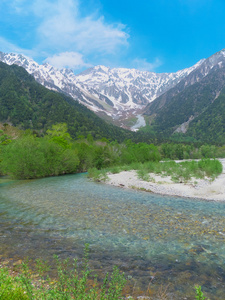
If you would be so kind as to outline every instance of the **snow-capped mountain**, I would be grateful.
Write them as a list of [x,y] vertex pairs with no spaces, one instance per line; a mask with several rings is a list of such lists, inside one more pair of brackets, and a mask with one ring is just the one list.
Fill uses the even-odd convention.
[[221,142],[224,136],[224,110],[225,78],[225,49],[205,59],[201,65],[184,78],[174,87],[169,90],[147,105],[143,112],[151,122],[154,120],[154,128],[160,132],[165,134],[180,133],[187,134],[200,140],[204,137],[207,142],[217,139],[218,142]]
[[224,67],[225,67],[225,49],[222,50],[214,54],[208,58],[201,61],[200,60],[201,64],[186,76],[182,79],[180,81],[177,85],[170,89],[162,95],[156,99],[153,103],[149,103],[146,107],[145,109],[145,113],[149,114],[156,113],[156,111],[160,110],[163,106],[168,104],[170,103],[172,98],[176,96],[192,85],[199,82],[216,69],[220,69]]
[[36,80],[47,88],[65,93],[97,113],[103,112],[113,118],[125,118],[131,112],[134,114],[143,109],[146,105],[177,84],[205,61],[203,59],[192,67],[173,73],[164,73],[158,74],[153,72],[141,71],[135,69],[115,68],[111,69],[104,66],[97,66],[89,69],[77,75],[74,74],[72,70],[66,69],[57,69],[48,64],[40,65],[31,59],[19,54],[6,53],[0,52],[0,60],[5,63],[10,64],[16,64],[25,68]]
[[116,110],[120,111],[124,109],[132,109],[141,108],[175,85],[183,78],[189,74],[203,62],[201,61],[192,67],[174,73],[163,73],[159,74],[145,71],[140,71],[135,69],[115,68],[111,69],[101,65],[87,70],[76,76],[76,79],[79,86],[91,92],[94,90],[108,98]]

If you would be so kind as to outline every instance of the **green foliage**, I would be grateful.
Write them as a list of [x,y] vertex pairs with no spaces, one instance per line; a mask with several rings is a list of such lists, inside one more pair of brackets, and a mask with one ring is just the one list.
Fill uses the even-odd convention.
[[[55,255],[55,260],[57,272],[56,276],[53,278],[49,276],[49,270],[51,269],[47,263],[41,260],[37,260],[32,272],[27,263],[22,263],[21,268],[14,277],[7,267],[0,268],[0,300],[48,300],[64,300],[62,299],[70,300],[74,299],[79,300],[116,300],[123,299],[122,293],[126,282],[124,274],[120,272],[118,268],[114,267],[111,276],[107,273],[101,285],[94,274],[93,275],[88,263],[88,248],[86,247],[85,253],[82,265],[82,269],[78,271],[78,263],[75,259],[72,264],[68,259],[62,261]],[[201,286],[195,286],[195,300],[206,300],[201,288]],[[130,295],[129,299],[133,299]]]
[[194,137],[186,135],[183,134],[185,133],[176,133],[178,132],[174,133],[170,136],[169,140],[173,141],[171,142],[182,143],[196,143],[199,141]]
[[130,164],[134,162],[142,162],[142,163],[146,161],[159,161],[161,158],[160,154],[157,147],[152,144],[149,145],[145,143],[140,143],[136,144],[131,141],[132,140],[127,140],[129,141],[126,141],[126,147],[121,148],[120,162],[122,165],[126,164]]
[[147,170],[143,168],[144,169],[139,169],[137,172],[138,178],[140,178],[145,181],[149,181],[150,179],[150,178],[149,174]]
[[163,157],[173,159],[179,159],[190,158],[188,157],[184,157],[184,153],[186,149],[186,153],[190,153],[191,148],[185,147],[184,145],[180,144],[173,144],[166,143],[161,145],[161,150]]
[[70,149],[66,149],[57,143],[48,140],[44,138],[40,139],[30,135],[26,135],[26,136],[14,141],[8,145],[3,148],[1,154],[1,169],[4,174],[8,174],[15,178],[20,179],[40,178],[41,177],[57,175],[68,173],[72,173],[76,172],[79,162],[76,151]]
[[[21,179],[38,178],[48,176],[79,172],[86,172],[88,169],[99,170],[107,168],[112,174],[123,170],[140,169],[140,164],[150,165],[153,168],[152,162],[157,162],[162,159],[164,160],[171,159],[181,159],[219,157],[225,157],[225,147],[218,147],[206,144],[199,147],[187,144],[165,143],[158,146],[141,142],[142,143],[135,143],[129,139],[120,145],[117,141],[111,142],[104,138],[95,142],[90,134],[87,139],[81,136],[79,140],[73,140],[68,132],[66,123],[60,123],[54,125],[49,129],[44,137],[38,137],[35,132],[29,129],[17,138],[10,141],[10,143],[0,144],[0,173],[8,175],[15,178]],[[149,176],[142,175],[140,170],[139,175],[147,181]],[[181,177],[188,178],[188,170],[186,170],[186,176],[183,172]],[[3,138],[9,138],[5,136],[5,132],[1,131]],[[96,170],[94,177],[99,180]],[[210,162],[206,166],[210,169]],[[219,173],[221,167],[217,166]]]
[[161,155],[164,160],[165,158],[174,160],[175,159],[191,159],[212,158],[220,158],[225,157],[225,148],[223,147],[217,147],[214,145],[204,144],[199,146],[197,145],[192,144],[162,143],[158,148]]
[[220,161],[216,160],[217,159],[212,160],[208,159],[203,159],[199,161],[198,164],[199,169],[203,171],[204,172],[206,176],[211,177],[214,179],[217,176],[222,173],[223,169],[223,167]]
[[182,181],[186,181],[191,179],[191,177],[198,178],[203,178],[206,176],[211,179],[214,180],[222,171],[222,164],[217,160],[203,159],[199,161],[186,161],[179,163],[173,164],[169,162],[167,163],[168,162],[162,163],[165,167],[164,171],[166,175],[172,175],[173,180]]
[[171,179],[176,182],[186,182],[192,178],[203,178],[207,177],[213,180],[222,173],[223,168],[221,162],[215,159],[212,160],[208,159],[203,159],[199,161],[185,161],[178,163],[174,161],[157,162],[153,161],[148,161],[144,163],[140,163],[136,162],[129,165],[110,168],[98,171],[99,170],[90,170],[89,177],[95,178],[99,181],[102,181],[101,176],[107,176],[107,173],[116,173],[123,170],[137,170],[138,177],[145,181],[150,181],[151,179],[149,173],[153,173],[158,174],[162,176],[171,176]]
[[20,283],[20,281],[18,277],[14,277],[10,276],[9,271],[7,268],[0,268],[0,299],[3,300],[18,300],[16,299],[24,300],[28,300],[29,298],[22,287]]
[[[191,81],[182,81],[177,85],[159,97],[147,106],[145,112],[149,121],[149,128],[144,129],[149,132],[151,131],[158,135],[169,137],[174,141],[185,142],[191,142],[200,141],[210,143],[225,144],[225,122],[224,118],[225,112],[225,85],[224,68],[213,68],[208,76],[202,78],[202,74],[197,75],[200,80],[194,84],[191,84]],[[188,129],[186,133],[174,133],[175,131],[182,123]]]
[[105,139],[100,141],[96,141],[89,135],[87,139],[80,139],[74,142],[67,131],[67,126],[64,122],[54,125],[47,131],[46,137],[41,137],[33,136],[31,130],[26,130],[23,136],[2,148],[0,155],[0,168],[2,173],[9,175],[15,178],[22,179],[37,178],[68,173],[80,172],[84,172],[91,168],[101,169],[116,166],[133,163],[138,162],[144,162],[150,160],[157,161],[161,158],[157,147],[152,144],[140,143],[136,144],[129,140],[124,144],[119,144],[116,142],[110,142]]
[[11,141],[10,136],[9,136],[6,134],[5,134],[3,130],[0,130],[0,145],[6,145],[10,143]]
[[99,170],[96,168],[90,168],[92,169],[88,169],[88,177],[93,179],[94,181],[98,182],[102,181],[106,181],[108,178],[107,174],[107,170]]
[[58,144],[62,147],[66,149],[67,148],[71,148],[71,141],[72,139],[70,135],[67,131],[68,130],[67,125],[66,123],[57,123],[59,124],[52,125],[52,129],[48,129],[46,133],[50,138],[52,141]]
[[149,168],[150,172],[161,174],[167,176],[171,176],[172,180],[180,182],[184,182],[189,180],[193,177],[194,178],[205,178],[205,176],[214,180],[218,175],[222,173],[222,164],[217,160],[203,159],[199,161],[186,161],[178,163],[173,162],[175,161],[165,162],[159,163],[152,166],[152,164],[147,166]]
[[120,166],[115,166],[111,167],[108,169],[110,173],[115,174],[119,173],[122,169]]
[[118,159],[118,148],[115,147],[115,145],[97,141],[98,142],[91,142],[91,144],[88,143],[87,140],[82,140],[78,141],[73,144],[73,148],[77,151],[80,162],[78,170],[81,172],[87,171],[87,169],[91,168],[95,168],[99,169],[107,167],[115,164]]
[[93,276],[88,263],[88,246],[86,246],[82,266],[82,270],[78,271],[77,260],[74,260],[72,264],[68,259],[61,261],[56,255],[55,259],[57,272],[56,278],[50,278],[48,274],[49,267],[45,262],[38,260],[36,263],[35,276],[34,276],[26,263],[22,263],[22,268],[20,272],[17,276],[12,276],[7,268],[0,269],[0,298],[3,300],[23,300],[56,299],[61,300],[65,299],[70,300],[74,299],[79,300],[117,300],[121,299],[121,294],[126,282],[124,275],[115,266],[111,275],[111,276],[107,273],[102,284],[99,284],[96,276]]
[[[113,143],[104,145],[92,145],[92,151],[94,151],[94,168],[90,168],[88,171],[90,177],[97,181],[106,180],[106,172],[116,173],[121,170],[130,169],[134,169],[139,168],[140,163],[150,161],[159,161],[161,156],[160,155],[157,147],[152,144],[140,143],[136,144],[129,140],[125,142],[127,143],[121,145]],[[106,167],[108,169],[102,169]],[[97,170],[100,169],[100,171]]]
[[[116,139],[122,143],[126,138],[135,141],[153,141],[152,136],[148,134],[140,133],[135,133],[115,126],[106,122],[100,118],[94,113],[87,108],[68,96],[55,92],[49,90],[36,82],[33,77],[26,72],[23,68],[15,65],[9,66],[1,62],[0,63],[0,122],[9,122],[23,129],[29,129],[36,130],[42,133],[50,129],[52,125],[59,123],[63,123],[67,124],[69,134],[74,138],[78,138],[81,136],[90,137],[95,140],[105,138],[111,141]],[[53,134],[58,130],[52,129],[48,133],[53,135],[59,144],[62,140]]]
[[209,143],[213,143],[224,144],[225,142],[225,122],[224,118],[225,112],[225,89],[223,89],[220,94],[218,98],[217,97],[210,106],[206,108],[204,112],[194,120],[191,123],[187,132],[187,135],[191,135],[197,139],[203,140]]
[[196,300],[205,300],[206,298],[203,293],[201,289],[201,286],[195,286],[196,296],[195,295]]

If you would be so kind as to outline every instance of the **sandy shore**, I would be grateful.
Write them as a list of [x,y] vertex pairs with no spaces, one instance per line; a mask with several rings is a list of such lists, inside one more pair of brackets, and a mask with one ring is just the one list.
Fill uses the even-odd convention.
[[194,179],[190,182],[186,183],[175,183],[168,177],[164,177],[160,176],[150,173],[150,182],[144,181],[138,178],[136,171],[124,171],[117,174],[108,174],[109,179],[105,183],[125,188],[129,188],[136,189],[145,190],[149,192],[166,195],[171,195],[184,197],[197,198],[208,200],[225,201],[225,159],[219,159],[223,165],[223,170],[222,174],[213,181]]

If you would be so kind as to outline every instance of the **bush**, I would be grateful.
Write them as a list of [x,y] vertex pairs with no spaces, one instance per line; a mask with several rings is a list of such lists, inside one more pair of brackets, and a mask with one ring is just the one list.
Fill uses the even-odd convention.
[[88,177],[93,179],[94,181],[98,182],[102,181],[106,181],[108,178],[107,174],[107,170],[99,170],[96,168],[92,168],[88,170]]
[[201,286],[195,286],[196,293],[196,297],[195,295],[196,300],[206,300],[206,298],[203,293],[201,289]]
[[26,179],[37,178],[76,172],[79,160],[75,151],[71,149],[67,149],[63,148],[58,144],[44,138],[36,138],[33,136],[28,135],[14,141],[8,145],[2,148],[1,157],[1,169],[4,174],[10,175],[15,178],[20,179]]
[[215,159],[212,160],[208,159],[203,159],[198,162],[198,166],[204,173],[205,171],[206,176],[215,178],[217,176],[222,173],[223,169],[221,162]]
[[69,260],[60,261],[57,256],[55,258],[57,273],[56,278],[52,279],[48,275],[49,266],[44,262],[40,260],[36,261],[35,276],[32,276],[32,273],[28,266],[28,264],[22,263],[22,269],[16,277],[11,276],[7,268],[0,269],[0,299],[5,300],[21,300],[56,299],[61,300],[65,299],[70,300],[74,299],[79,300],[94,300],[98,299],[103,300],[116,300],[121,299],[121,294],[126,282],[124,274],[119,271],[117,267],[114,267],[111,277],[107,272],[102,284],[98,283],[96,276],[93,276],[88,264],[88,246],[86,245],[84,258],[82,265],[82,270],[78,273],[77,260],[73,260],[72,268]]
[[153,173],[160,174],[164,176],[171,176],[171,179],[177,182],[183,182],[187,181],[191,179],[191,177],[198,178],[203,178],[206,176],[214,180],[218,175],[222,173],[223,168],[221,163],[217,160],[204,159],[199,161],[186,161],[179,163],[174,162],[176,161],[156,162],[148,162],[141,165],[139,163],[139,167],[133,168],[137,170],[138,177],[144,180],[149,181],[148,173]]

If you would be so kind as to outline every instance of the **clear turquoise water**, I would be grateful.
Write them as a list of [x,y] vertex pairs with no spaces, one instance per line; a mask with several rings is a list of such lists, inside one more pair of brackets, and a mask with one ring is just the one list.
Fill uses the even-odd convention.
[[84,174],[79,174],[28,181],[13,181],[0,183],[0,247],[2,257],[15,259],[27,257],[51,259],[54,253],[63,258],[68,257],[82,257],[85,242],[90,244],[90,263],[96,271],[110,271],[115,264],[119,266],[130,280],[131,284],[135,284],[145,291],[149,283],[152,294],[162,286],[166,287],[172,299],[194,299],[194,284],[200,284],[211,299],[225,299],[225,203],[201,201],[194,199],[185,199],[174,197],[165,197],[144,192],[122,189],[89,181]]

